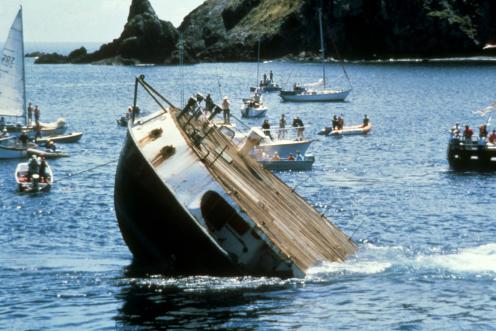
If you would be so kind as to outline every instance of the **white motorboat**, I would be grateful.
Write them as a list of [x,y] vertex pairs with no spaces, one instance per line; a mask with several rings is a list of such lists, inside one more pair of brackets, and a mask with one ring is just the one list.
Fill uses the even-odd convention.
[[251,132],[243,145],[239,146],[221,132],[221,128],[213,123],[197,105],[197,100],[191,97],[185,108],[181,110],[175,107],[145,82],[143,77],[137,77],[136,86],[144,85],[146,93],[154,94],[155,100],[163,100],[170,106],[130,123],[116,171],[114,196],[116,213],[121,232],[136,261],[162,272],[186,275],[262,275],[284,277],[303,277],[310,268],[324,261],[340,262],[356,250],[356,245],[342,232],[294,191],[248,155],[261,138],[256,132]]
[[315,162],[315,157],[311,155],[307,155],[302,160],[283,158],[275,160],[274,159],[268,160],[259,160],[258,162],[266,169],[274,171],[307,171],[312,170],[313,163]]
[[241,113],[242,117],[247,118],[259,118],[265,116],[268,109],[264,104],[262,100],[262,96],[260,94],[258,90],[254,94],[251,98],[242,98],[243,104],[241,107]]
[[[303,85],[293,84],[293,90],[281,90],[279,94],[283,101],[300,102],[322,102],[345,101],[345,100],[352,90],[351,83],[343,63],[341,61],[341,66],[350,88],[346,89],[336,88],[332,89],[326,88],[326,64],[324,60],[325,58],[324,43],[322,23],[322,9],[319,9],[320,45],[320,50],[322,66],[322,78],[320,82]],[[315,89],[316,86],[322,86],[322,89]]]
[[51,187],[54,180],[53,174],[51,168],[45,160],[46,166],[44,174],[37,173],[29,174],[29,162],[23,162],[18,164],[15,171],[15,177],[19,192],[34,193],[44,191],[48,191]]
[[334,131],[332,127],[326,127],[317,134],[322,135],[328,136],[330,135],[334,136],[353,135],[360,135],[367,134],[371,131],[372,127],[372,126],[371,122],[369,124],[365,126],[362,124],[363,125],[346,126],[341,129],[334,129]]

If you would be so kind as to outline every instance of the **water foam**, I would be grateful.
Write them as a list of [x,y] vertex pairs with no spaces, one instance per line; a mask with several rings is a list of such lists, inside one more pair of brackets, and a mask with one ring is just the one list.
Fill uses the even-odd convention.
[[487,244],[477,247],[464,249],[455,254],[444,254],[425,256],[420,255],[416,257],[415,262],[422,267],[439,268],[446,269],[452,272],[457,272],[478,273],[485,272],[496,273],[496,243],[490,243],[492,244]]

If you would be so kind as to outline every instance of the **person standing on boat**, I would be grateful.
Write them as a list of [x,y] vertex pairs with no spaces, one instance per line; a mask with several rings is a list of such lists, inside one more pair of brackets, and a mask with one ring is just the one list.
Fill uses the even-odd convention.
[[210,94],[207,94],[205,101],[205,108],[208,114],[210,114],[215,106],[215,105],[212,99]]
[[35,132],[35,134],[34,139],[36,143],[38,139],[42,137],[41,132],[41,125],[39,121],[37,121],[36,120],[35,125],[33,128]]
[[470,125],[465,125],[465,128],[463,134],[464,137],[467,142],[471,142],[472,137],[473,133],[473,130],[468,126]]
[[268,120],[266,119],[265,119],[261,127],[265,135],[268,136],[271,140],[273,139],[270,132],[270,124]]
[[227,96],[226,95],[223,99],[222,106],[224,120],[224,124],[230,124],[230,102]]
[[36,105],[33,111],[34,115],[35,122],[39,122],[40,118],[40,110],[38,106],[39,105]]
[[273,74],[272,70],[270,70],[269,75],[270,82],[274,81],[273,80]]
[[280,117],[279,124],[278,139],[284,139],[287,131],[285,128],[287,123],[284,114],[281,114],[281,119]]
[[487,126],[488,125],[484,124],[479,127],[479,137],[482,138],[486,138],[488,134],[487,130]]
[[493,129],[492,133],[490,134],[488,139],[489,143],[494,144],[496,144],[496,129]]
[[263,85],[266,85],[267,83],[267,75],[265,72],[263,75]]
[[2,130],[2,132],[5,128],[5,119],[2,115],[2,117],[0,117],[0,130]]
[[304,123],[298,116],[293,119],[293,121],[292,126],[296,128],[297,138],[297,140],[303,140]]
[[332,129],[333,131],[337,129],[338,127],[338,119],[336,115],[334,115],[332,121]]
[[460,131],[459,123],[456,123],[455,126],[453,126],[451,130],[451,134],[453,138],[458,138],[460,136],[461,130]]
[[28,117],[28,125],[31,125],[33,116],[33,110],[34,110],[31,102],[30,102],[27,109]]

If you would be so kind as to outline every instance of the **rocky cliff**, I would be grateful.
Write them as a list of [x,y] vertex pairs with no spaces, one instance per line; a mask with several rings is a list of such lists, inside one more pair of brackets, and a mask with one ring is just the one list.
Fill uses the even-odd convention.
[[[319,33],[317,8],[323,7],[326,50],[332,55],[338,48],[344,57],[369,59],[378,58],[455,56],[479,54],[485,43],[496,37],[496,2],[491,0],[470,1],[460,0],[337,0],[330,1],[312,0],[232,0],[209,0],[189,14],[184,20],[179,29],[183,32],[194,52],[201,60],[227,60],[254,59],[257,40],[261,39],[262,57],[267,58],[276,58],[311,51],[317,53],[319,46]],[[333,47],[333,40],[337,47]]]
[[[186,62],[198,61],[232,61],[256,59],[257,42],[261,42],[262,58],[267,59],[286,57],[298,57],[302,54],[316,55],[320,46],[317,9],[322,7],[326,50],[327,55],[335,56],[338,49],[343,57],[353,59],[375,59],[379,58],[464,56],[481,54],[484,43],[496,41],[496,0],[467,1],[463,0],[250,0],[208,0],[185,17],[178,30],[168,22],[161,21],[156,15],[148,0],[132,0],[128,21],[120,37],[102,46],[96,53],[86,54],[86,50],[78,49],[65,60],[74,63],[100,62],[135,63],[139,62],[165,64],[176,63],[178,58],[177,45],[179,33],[183,34],[187,45]],[[54,60],[60,62],[60,58],[51,54]],[[37,60],[43,63],[43,56]]]
[[179,33],[175,27],[169,22],[163,21],[158,18],[154,10],[148,0],[132,0],[129,13],[128,19],[120,36],[109,43],[103,45],[96,52],[88,54],[84,48],[79,49],[72,52],[66,57],[62,57],[57,54],[49,54],[38,57],[35,63],[90,63],[116,63],[121,64],[150,63],[165,64],[178,62],[178,55],[177,46],[179,37]]

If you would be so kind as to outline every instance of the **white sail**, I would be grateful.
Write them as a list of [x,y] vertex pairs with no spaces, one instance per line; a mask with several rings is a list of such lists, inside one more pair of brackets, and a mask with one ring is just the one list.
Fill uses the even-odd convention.
[[20,9],[12,25],[3,49],[0,55],[0,116],[24,116],[25,112],[25,92],[24,69],[24,52],[22,22],[22,9]]

